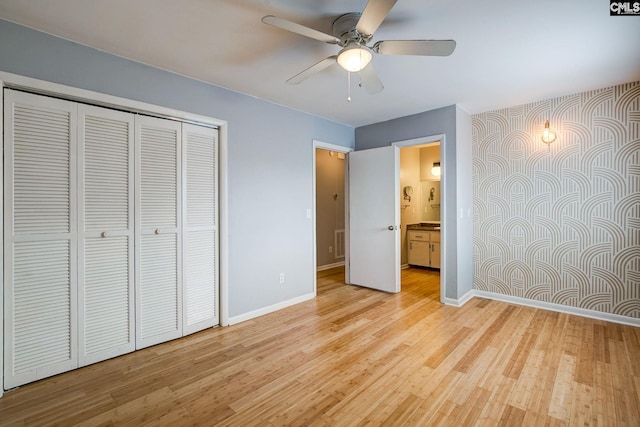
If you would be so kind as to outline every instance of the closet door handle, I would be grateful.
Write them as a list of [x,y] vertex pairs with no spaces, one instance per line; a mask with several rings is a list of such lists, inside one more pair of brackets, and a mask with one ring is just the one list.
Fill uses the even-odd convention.
[[160,229],[155,229],[154,234],[158,235],[159,233],[160,235]]
[[109,237],[110,235],[110,233],[105,231],[106,232],[103,232],[99,235],[103,238]]

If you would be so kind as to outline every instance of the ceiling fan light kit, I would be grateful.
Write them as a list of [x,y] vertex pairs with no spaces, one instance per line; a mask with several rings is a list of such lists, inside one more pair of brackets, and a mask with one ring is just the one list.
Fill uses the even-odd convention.
[[343,48],[339,53],[322,60],[287,80],[287,84],[298,84],[315,74],[336,63],[349,72],[359,72],[362,87],[370,94],[375,94],[383,90],[383,86],[372,64],[373,54],[394,55],[447,56],[451,54],[455,48],[456,44],[454,40],[387,40],[377,41],[371,48],[368,44],[374,33],[385,19],[397,0],[369,0],[362,13],[349,13],[341,15],[334,20],[332,27],[333,36],[285,19],[269,15],[262,18],[263,23],[310,38],[330,44],[337,44]]
[[371,52],[366,48],[354,42],[350,42],[338,55],[337,60],[338,64],[347,71],[352,72],[358,72],[365,68],[370,62],[372,58]]

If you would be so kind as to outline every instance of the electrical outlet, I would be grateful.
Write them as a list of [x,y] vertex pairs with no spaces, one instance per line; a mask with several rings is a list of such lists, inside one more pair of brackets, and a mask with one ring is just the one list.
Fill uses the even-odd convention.
[[333,253],[333,247],[331,246],[329,246],[328,250],[330,254]]
[[283,284],[285,281],[285,273],[280,273],[279,276],[279,280],[280,284]]

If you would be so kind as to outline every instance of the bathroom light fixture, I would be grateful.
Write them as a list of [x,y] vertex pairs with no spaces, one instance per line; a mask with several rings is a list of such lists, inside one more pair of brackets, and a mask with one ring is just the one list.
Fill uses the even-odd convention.
[[350,72],[359,72],[367,66],[372,59],[372,55],[370,51],[355,42],[349,42],[338,55],[337,60],[338,64],[346,70]]
[[546,120],[544,130],[541,139],[543,143],[549,144],[555,141],[556,139],[556,135],[550,128],[549,120]]
[[440,162],[435,162],[434,161],[433,166],[431,169],[431,173],[433,176],[440,177],[441,175],[441,171]]

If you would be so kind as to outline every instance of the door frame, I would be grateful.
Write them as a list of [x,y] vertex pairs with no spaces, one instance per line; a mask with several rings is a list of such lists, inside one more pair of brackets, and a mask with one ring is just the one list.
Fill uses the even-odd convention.
[[[444,177],[444,173],[441,174],[441,188],[440,192],[441,202],[441,236],[440,253],[441,257],[440,280],[440,302],[445,304],[446,286],[446,253],[445,248],[447,232],[446,214],[447,212],[447,181]],[[438,142],[440,143],[440,159],[442,172],[446,169],[446,150],[442,149],[445,146],[446,134],[436,134],[433,135],[392,142],[391,145],[397,146],[401,149],[407,147],[422,145]],[[399,199],[395,203],[400,204]]]
[[[353,152],[353,148],[333,144],[314,139],[312,142],[312,207],[313,247],[313,295],[317,296],[317,246],[316,223],[316,189],[316,149],[320,149],[342,153],[348,156],[348,153]],[[344,250],[345,256],[345,283],[350,285],[349,260],[350,256],[349,247],[349,173],[348,162],[345,158],[345,177],[344,181],[345,185],[344,194],[345,208],[345,246]]]

